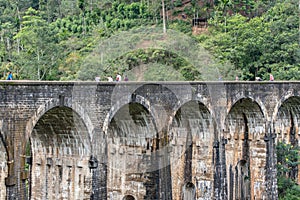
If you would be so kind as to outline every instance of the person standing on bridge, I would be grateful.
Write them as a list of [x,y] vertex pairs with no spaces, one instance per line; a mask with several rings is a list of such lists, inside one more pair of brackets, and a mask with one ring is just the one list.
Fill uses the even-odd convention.
[[272,74],[270,74],[270,81],[274,81],[274,78]]
[[99,77],[101,76],[96,76],[95,79],[96,82],[99,82],[101,78]]
[[116,76],[116,80],[117,82],[122,81],[122,78],[120,74],[117,74]]
[[9,71],[9,73],[7,77],[7,80],[13,80],[13,76],[11,71]]
[[107,76],[108,82],[113,82],[113,79],[110,75],[108,78]]
[[125,75],[124,81],[128,81],[129,80],[127,75]]

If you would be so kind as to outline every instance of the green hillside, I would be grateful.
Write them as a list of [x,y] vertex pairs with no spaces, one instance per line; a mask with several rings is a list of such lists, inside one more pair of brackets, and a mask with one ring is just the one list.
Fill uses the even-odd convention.
[[[221,75],[224,80],[232,80],[237,76],[243,80],[253,80],[258,76],[268,81],[269,72],[273,74],[276,80],[300,80],[299,65],[299,19],[298,0],[245,0],[241,1],[233,0],[200,1],[192,0],[164,0],[165,12],[162,11],[162,0],[97,0],[26,0],[12,1],[0,0],[0,28],[1,32],[0,45],[0,72],[2,79],[6,78],[8,71],[12,71],[15,79],[45,80],[94,80],[94,76],[100,76],[103,81],[108,76],[113,76],[117,73],[126,74],[132,80],[217,80]],[[193,34],[193,19],[205,19],[207,26],[197,34]],[[163,12],[165,14],[166,33],[163,32]]]

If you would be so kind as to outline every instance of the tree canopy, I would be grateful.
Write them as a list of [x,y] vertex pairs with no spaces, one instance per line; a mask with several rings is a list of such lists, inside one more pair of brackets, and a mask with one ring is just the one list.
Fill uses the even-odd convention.
[[[12,71],[15,78],[19,79],[42,80],[94,80],[94,76],[100,74],[103,78],[118,71],[133,77],[133,80],[140,80],[131,67],[144,68],[149,75],[141,76],[150,80],[157,80],[157,75],[154,71],[166,72],[172,69],[181,74],[183,80],[216,80],[217,74],[221,74],[224,80],[231,80],[237,75],[243,80],[253,80],[258,76],[267,81],[269,73],[273,74],[276,80],[296,80],[300,79],[299,66],[299,30],[298,1],[294,0],[250,0],[244,1],[230,0],[204,1],[200,0],[182,1],[163,0],[167,16],[163,16],[161,0],[88,0],[47,0],[29,0],[8,1],[0,0],[0,72],[4,80],[8,71]],[[209,28],[197,35],[193,34],[193,26],[192,21],[196,18],[206,19]],[[167,20],[167,34],[163,36],[163,17]],[[105,51],[108,46],[115,52],[108,58]],[[149,41],[161,43],[155,47],[148,45]],[[117,34],[119,44],[112,41]],[[146,35],[148,39],[143,41],[139,37]],[[129,45],[123,49],[122,43]],[[107,41],[116,46],[107,45]],[[136,45],[135,41],[141,42]],[[183,53],[188,51],[189,55]]]

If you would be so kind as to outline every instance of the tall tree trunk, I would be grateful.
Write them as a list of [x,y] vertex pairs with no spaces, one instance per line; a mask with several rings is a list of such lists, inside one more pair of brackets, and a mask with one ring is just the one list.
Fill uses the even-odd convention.
[[162,0],[162,7],[163,21],[163,32],[165,35],[166,31],[166,20],[165,11],[165,7],[164,0]]
[[39,63],[40,59],[39,50],[37,52],[37,59],[38,63],[37,61],[38,65],[37,74],[38,80],[42,80],[40,78],[40,61]]

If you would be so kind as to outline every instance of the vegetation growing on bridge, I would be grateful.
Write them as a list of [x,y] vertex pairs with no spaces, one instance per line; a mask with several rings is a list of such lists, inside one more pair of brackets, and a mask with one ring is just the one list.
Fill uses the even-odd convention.
[[[96,72],[91,72],[80,76],[86,61],[100,42],[122,31],[132,30],[141,27],[160,27],[161,32],[163,23],[162,17],[161,0],[94,0],[90,1],[84,0],[63,0],[59,1],[53,0],[46,1],[38,0],[21,0],[16,2],[12,1],[0,0],[0,71],[3,80],[10,69],[17,79],[50,80],[65,80],[88,79],[93,80]],[[204,1],[190,0],[186,1],[178,0],[164,0],[167,16],[167,29],[172,29],[183,33],[196,40],[194,46],[201,45],[211,52],[215,59],[214,61],[227,68],[231,73],[222,74],[224,79],[231,79],[236,75],[245,80],[253,80],[257,76],[267,79],[268,73],[272,72],[276,79],[291,80],[300,78],[299,65],[299,47],[298,34],[299,30],[298,1],[294,0],[280,0],[260,1],[252,0],[244,1],[230,0]],[[166,60],[166,62],[153,62],[148,67],[167,68],[181,63],[177,71],[184,72],[184,80],[197,80],[201,79],[191,68],[192,63],[185,64],[180,57],[171,59],[162,51],[156,55],[155,60]],[[208,19],[208,29],[198,35],[192,35],[192,21],[194,17]],[[119,68],[115,65],[105,71],[102,78],[124,68]],[[134,61],[136,54],[128,52],[117,59],[124,58],[125,63],[132,59],[127,56],[132,55]],[[141,59],[149,56],[149,51],[139,52]],[[148,78],[156,80],[157,73],[150,73]],[[226,71],[217,67],[221,74]],[[200,73],[204,69],[197,69]],[[87,67],[98,67],[94,62],[94,66]],[[97,59],[102,59],[100,54]],[[166,72],[170,70],[161,70]]]
[[280,142],[277,146],[277,171],[278,187],[278,191],[279,199],[284,200],[296,200],[300,199],[300,186],[296,183],[298,170],[298,167],[300,163],[299,147],[284,143],[285,142]]

